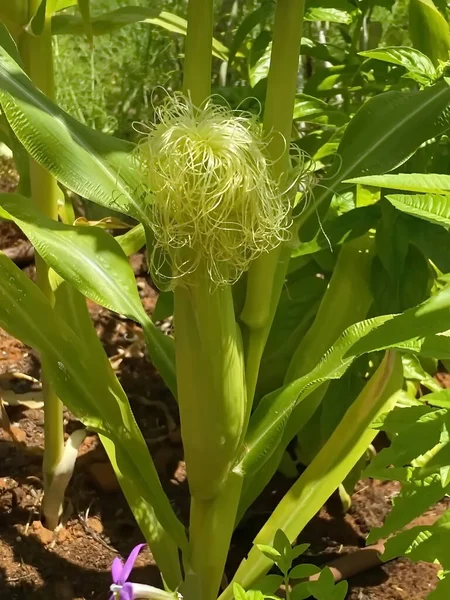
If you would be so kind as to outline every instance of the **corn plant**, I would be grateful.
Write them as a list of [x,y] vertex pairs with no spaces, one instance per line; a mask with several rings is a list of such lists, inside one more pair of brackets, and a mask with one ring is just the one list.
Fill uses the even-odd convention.
[[[436,248],[436,239],[448,239],[444,215],[447,182],[444,176],[388,174],[422,157],[424,171],[443,145],[450,122],[450,90],[445,76],[446,36],[441,14],[429,3],[415,0],[419,22],[441,34],[437,51],[430,38],[420,49],[365,51],[361,59],[403,66],[413,84],[373,95],[340,128],[333,154],[323,148],[312,160],[305,155],[295,117],[299,114],[297,87],[305,7],[301,0],[277,0],[265,22],[271,29],[262,117],[231,108],[211,94],[212,56],[236,60],[247,35],[241,29],[234,49],[227,50],[213,39],[213,3],[209,0],[190,0],[185,27],[184,87],[157,107],[155,123],[145,123],[147,133],[136,145],[89,128],[60,109],[19,52],[32,43],[49,52],[49,32],[77,31],[92,37],[127,21],[169,19],[138,9],[90,18],[87,2],[79,2],[82,16],[57,12],[75,2],[44,2],[22,16],[9,11],[0,30],[0,103],[12,138],[31,156],[31,197],[45,190],[34,182],[33,168],[56,190],[55,183],[105,208],[122,213],[137,223],[129,233],[115,238],[101,227],[73,225],[72,208],[46,192],[44,199],[55,198],[51,215],[25,194],[0,194],[0,217],[14,221],[33,243],[45,269],[47,289],[32,282],[0,252],[0,326],[40,352],[44,373],[55,395],[102,441],[128,502],[162,573],[166,592],[128,583],[133,561],[114,566],[112,593],[117,598],[182,596],[188,600],[243,597],[249,589],[271,596],[265,575],[283,553],[292,557],[291,544],[332,493],[351,479],[382,423],[390,423],[404,397],[404,366],[410,359],[422,378],[425,360],[449,360],[450,289],[444,276],[450,269]],[[84,297],[141,324],[150,357],[178,403],[191,500],[188,528],[179,520],[161,486],[150,454],[124,392],[95,333]],[[242,517],[285,459],[285,450],[294,438],[305,469],[268,519],[230,583],[221,587],[231,536]],[[175,338],[163,335],[143,309],[127,256],[146,245],[152,277],[162,291],[157,304],[174,300]],[[304,586],[301,593],[340,598],[345,590],[331,586],[326,570],[319,586]],[[393,195],[380,190],[395,188],[426,193],[422,198]],[[46,427],[54,433],[61,425],[48,418]],[[40,67],[48,76],[50,55]],[[287,308],[294,297],[293,324]],[[292,566],[283,563],[286,583]],[[350,193],[352,207],[342,208]],[[417,223],[427,213],[430,223]],[[280,325],[287,339],[277,336]],[[342,400],[342,389],[352,389]]]

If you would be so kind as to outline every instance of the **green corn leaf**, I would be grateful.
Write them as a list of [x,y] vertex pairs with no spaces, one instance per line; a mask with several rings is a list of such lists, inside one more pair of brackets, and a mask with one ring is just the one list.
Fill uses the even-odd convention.
[[436,174],[406,173],[404,174],[391,174],[359,177],[347,180],[345,183],[353,183],[376,187],[405,191],[427,193],[433,194],[450,195],[450,175]]
[[[400,357],[394,352],[388,352],[376,372],[347,412],[327,443],[281,501],[255,539],[255,544],[272,545],[276,531],[282,527],[290,541],[294,539],[322,505],[345,478],[375,437],[377,431],[370,426],[373,420],[383,412],[391,410],[395,401],[394,393],[401,388],[403,377]],[[255,546],[241,564],[232,580],[247,588],[264,575],[271,565],[273,561],[263,556]],[[229,600],[231,589],[227,588],[219,600]]]
[[129,256],[138,252],[144,247],[146,243],[146,239],[144,227],[140,224],[139,224],[126,233],[115,238],[119,244],[126,255]]
[[430,58],[436,66],[439,60],[444,61],[449,61],[450,41],[450,35],[449,26],[445,18],[439,11],[431,0],[411,0],[409,6],[409,31],[414,47],[421,51]]
[[[159,9],[141,6],[127,6],[93,17],[91,21],[92,34],[97,36],[107,34],[115,30],[131,24],[142,22],[157,17],[160,13]],[[85,35],[85,29],[84,18],[82,14],[58,14],[53,17],[52,22],[52,33],[56,35],[70,34],[71,35]]]
[[262,21],[273,13],[274,5],[270,0],[262,3],[262,5],[245,17],[240,24],[237,29],[230,47],[229,56],[229,67],[233,62],[239,50],[250,33],[261,24]]
[[93,31],[91,14],[90,5],[90,0],[78,0],[78,8],[82,18],[84,26],[84,30],[87,37],[92,45],[93,39]]
[[12,31],[16,34],[18,34],[23,26],[26,25],[28,18],[28,0],[16,0],[13,2],[2,2],[0,8],[0,22],[2,22]]
[[3,217],[12,218],[27,236],[45,261],[64,279],[70,283],[84,295],[101,305],[138,322],[142,325],[152,360],[171,390],[176,396],[176,378],[173,340],[156,328],[142,306],[137,289],[133,272],[124,253],[113,237],[101,228],[67,225],[52,220],[42,214],[31,200],[15,194],[0,194],[0,206],[3,210]]
[[[272,457],[278,452],[278,458],[292,438],[304,424],[304,414],[309,414],[308,397],[325,382],[334,379],[339,379],[347,370],[357,357],[366,353],[391,348],[397,348],[445,358],[450,351],[450,338],[432,335],[450,329],[450,286],[420,305],[406,311],[402,315],[377,317],[358,323],[349,327],[314,369],[307,374],[263,398],[252,416],[246,438],[246,451],[237,468],[247,474],[244,486],[243,503],[248,502],[245,487],[248,495],[254,494],[254,479],[260,470],[267,482],[277,467],[277,463]],[[291,433],[285,436],[285,430]]]
[[110,440],[115,449],[121,470],[135,482],[141,499],[141,510],[146,511],[149,502],[154,509],[148,509],[148,524],[147,535],[153,535],[152,525],[157,525],[155,532],[157,541],[161,532],[160,525],[151,523],[153,510],[166,533],[171,536],[181,548],[186,548],[187,543],[183,527],[175,515],[163,491],[145,441],[135,421],[127,399],[113,371],[106,354],[94,345],[90,345],[90,351],[86,354],[86,347],[65,321],[58,316],[36,285],[17,267],[4,254],[0,253],[0,325],[10,334],[36,349],[45,359],[45,371],[56,393],[74,414],[88,427]]
[[[96,16],[91,19],[92,31],[93,35],[104,35],[128,25],[136,23],[144,23],[156,26],[164,29],[172,33],[186,35],[187,29],[187,22],[185,19],[167,11],[160,11],[160,9],[141,6],[128,6],[119,8],[110,12]],[[58,14],[53,17],[52,22],[52,33],[56,35],[66,34],[73,35],[81,35],[84,33],[83,22],[79,15]],[[227,60],[228,50],[222,43],[215,39],[213,41],[213,55],[223,60]]]
[[407,160],[423,142],[444,132],[450,125],[450,88],[444,81],[422,91],[400,92],[392,91],[377,95],[366,102],[358,111],[348,125],[337,150],[339,160],[330,170],[326,189],[321,188],[316,192],[315,199],[305,207],[300,218],[301,226],[301,238],[307,241],[317,230],[317,210],[322,217],[326,212],[334,192],[341,192],[345,188],[340,185],[342,181],[361,176],[383,174],[399,166]]
[[60,11],[65,9],[76,5],[78,1],[79,0],[57,0],[56,7],[56,11]]
[[135,163],[132,157],[133,145],[93,130],[81,124],[59,108],[35,87],[19,65],[14,44],[6,28],[0,24],[0,104],[16,136],[35,160],[48,170],[68,188],[87,199],[145,222],[147,217],[144,209],[136,199],[137,180]]
[[450,197],[442,195],[424,194],[422,195],[388,195],[387,198],[395,208],[413,216],[423,219],[432,223],[448,227],[450,224]]

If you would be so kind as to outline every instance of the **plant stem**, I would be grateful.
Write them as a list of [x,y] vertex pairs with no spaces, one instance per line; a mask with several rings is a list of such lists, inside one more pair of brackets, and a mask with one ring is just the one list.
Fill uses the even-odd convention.
[[189,0],[188,11],[188,23],[185,47],[184,74],[184,92],[190,95],[193,104],[200,107],[210,95],[211,91],[212,42],[213,38],[213,0]]
[[[48,491],[54,471],[61,459],[64,449],[63,408],[62,404],[46,380],[45,373],[43,368],[44,422],[45,446],[43,466],[44,480],[44,491]],[[50,19],[47,14],[43,32],[39,37],[26,33],[22,41],[21,47],[29,75],[37,87],[52,99],[54,95],[54,84]],[[30,158],[30,181],[32,197],[44,214],[54,219],[58,217],[58,190],[56,181],[49,172],[44,169]],[[36,283],[52,304],[55,300],[49,279],[49,268],[37,253],[36,255]],[[56,527],[59,515],[45,515],[45,500],[44,498],[43,509],[47,527],[52,528]],[[34,15],[40,4],[40,0],[29,0],[29,16]]]
[[[290,166],[289,149],[291,139],[292,121],[296,93],[304,10],[304,0],[278,0],[276,7],[273,42],[264,116],[264,129],[269,139],[267,151],[270,159],[274,162],[273,171],[282,189],[286,185]],[[283,245],[254,261],[248,273],[247,295],[241,315],[242,322],[247,326],[246,339],[246,363],[247,391],[249,402],[253,399],[260,366],[261,359],[281,292],[290,256],[290,249]]]
[[[231,286],[222,286],[212,289],[207,269],[200,265],[188,286],[177,286],[175,290],[175,329],[178,393],[183,441],[185,445],[186,463],[191,491],[190,536],[191,554],[188,560],[198,580],[199,592],[184,592],[186,600],[215,600],[223,573],[236,517],[243,477],[230,472],[243,438],[245,417],[247,411],[245,389],[242,344],[235,317]],[[194,105],[200,108],[210,96],[213,24],[213,0],[189,0],[184,70],[184,92],[189,95]]]

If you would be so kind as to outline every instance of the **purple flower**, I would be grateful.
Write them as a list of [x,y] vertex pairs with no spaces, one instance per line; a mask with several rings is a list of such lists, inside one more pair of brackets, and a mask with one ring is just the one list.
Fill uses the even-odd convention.
[[131,583],[126,583],[129,577],[139,554],[146,544],[138,544],[131,552],[124,565],[120,558],[115,558],[111,566],[111,571],[113,583],[111,587],[112,594],[109,600],[116,600],[117,597],[121,600],[134,600],[133,587]]

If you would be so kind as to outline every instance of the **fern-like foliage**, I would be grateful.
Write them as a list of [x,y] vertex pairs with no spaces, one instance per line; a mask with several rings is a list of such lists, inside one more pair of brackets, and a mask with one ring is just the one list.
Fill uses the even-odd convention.
[[[389,414],[377,425],[387,433],[391,440],[391,445],[380,452],[365,472],[366,476],[386,480],[399,480],[402,485],[401,492],[394,502],[393,507],[382,527],[374,529],[369,535],[368,542],[394,535],[387,540],[385,552],[381,558],[386,561],[402,555],[414,561],[424,561],[441,564],[440,580],[435,590],[428,596],[427,600],[447,600],[450,596],[450,510],[446,511],[433,525],[420,525],[403,530],[407,525],[430,507],[450,493],[450,409],[425,405],[397,408]],[[440,405],[439,396],[447,394],[447,390],[429,395]]]

